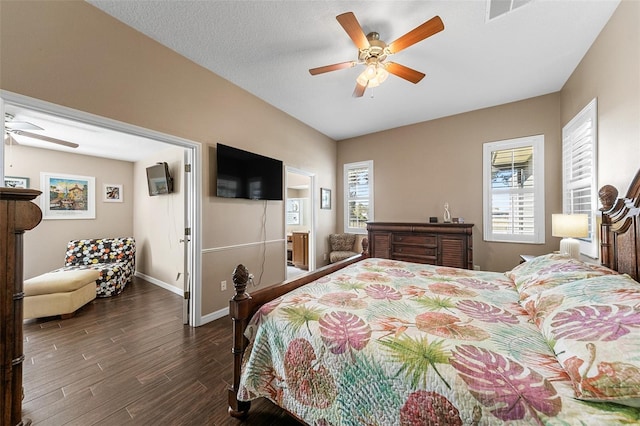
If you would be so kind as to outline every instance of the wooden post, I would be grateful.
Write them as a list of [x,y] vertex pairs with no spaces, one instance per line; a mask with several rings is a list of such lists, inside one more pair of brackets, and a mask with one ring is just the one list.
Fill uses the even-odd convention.
[[0,188],[0,261],[2,266],[0,276],[0,354],[1,359],[0,372],[0,424],[14,426],[30,425],[31,421],[22,419],[22,364],[24,359],[23,348],[23,259],[23,235],[26,230],[32,229],[40,223],[42,216],[40,208],[32,202],[41,192],[36,190],[9,188]]
[[249,273],[247,268],[240,263],[233,272],[233,280],[236,293],[230,301],[230,310],[229,314],[232,320],[233,332],[233,345],[232,349],[233,359],[233,386],[228,389],[228,395],[229,413],[232,417],[241,418],[246,416],[250,408],[250,402],[238,401],[237,396],[239,386],[243,356],[249,340],[244,335],[245,329],[250,318],[249,307],[250,295],[245,291],[249,280]]

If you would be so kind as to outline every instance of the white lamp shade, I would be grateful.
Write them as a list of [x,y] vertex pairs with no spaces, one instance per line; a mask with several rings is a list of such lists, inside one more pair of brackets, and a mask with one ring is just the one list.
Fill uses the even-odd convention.
[[580,253],[580,245],[578,240],[573,237],[579,238],[588,236],[588,215],[584,214],[552,214],[552,235],[558,237],[565,237],[561,240],[559,249],[560,253],[565,253],[578,260]]
[[565,237],[580,238],[588,236],[588,214],[552,214],[552,236],[559,237]]

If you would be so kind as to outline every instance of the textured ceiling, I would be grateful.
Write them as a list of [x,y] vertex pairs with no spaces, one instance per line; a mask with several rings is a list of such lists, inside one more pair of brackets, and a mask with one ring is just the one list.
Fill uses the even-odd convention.
[[[483,0],[452,1],[138,1],[88,0],[91,4],[334,139],[338,140],[559,91],[619,4],[619,0],[534,0],[487,23],[487,2]],[[426,77],[416,85],[391,75],[379,88],[370,90],[361,98],[351,97],[360,67],[311,76],[307,69],[357,59],[357,49],[334,17],[346,11],[353,11],[365,33],[376,30],[383,41],[390,42],[436,15],[444,21],[445,30],[392,56],[392,60],[425,73]]]

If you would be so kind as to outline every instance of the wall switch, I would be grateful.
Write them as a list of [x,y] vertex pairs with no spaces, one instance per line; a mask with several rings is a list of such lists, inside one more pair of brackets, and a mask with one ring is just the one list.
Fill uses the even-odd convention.
[[326,261],[327,259],[327,253],[324,253],[323,256],[323,260]]
[[227,282],[228,281],[224,280],[222,281],[221,282],[221,291],[225,291],[227,288]]

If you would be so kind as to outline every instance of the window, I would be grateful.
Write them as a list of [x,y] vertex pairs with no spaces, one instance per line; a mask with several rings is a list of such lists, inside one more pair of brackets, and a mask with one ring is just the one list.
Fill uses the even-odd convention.
[[594,232],[596,223],[597,197],[596,181],[597,173],[597,101],[594,99],[565,126],[562,133],[563,143],[563,213],[578,214],[587,214],[589,219],[589,236],[579,239],[581,253],[591,257],[598,257],[598,243]]
[[488,241],[529,243],[544,243],[545,228],[544,213],[544,135],[486,143],[483,147],[483,177],[484,239]]
[[345,233],[366,233],[366,222],[373,220],[373,161],[367,161],[363,162],[344,164],[344,209],[345,213],[344,226]]

